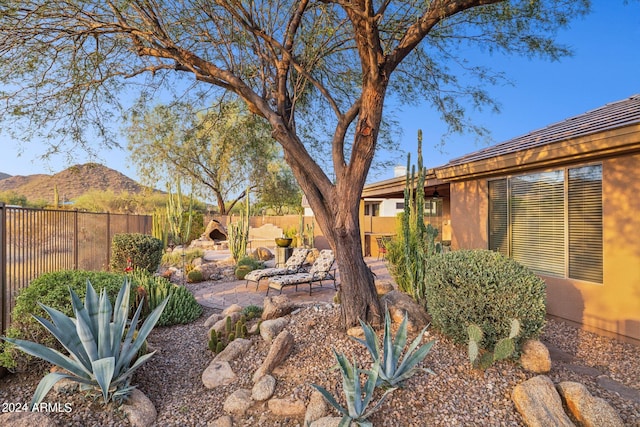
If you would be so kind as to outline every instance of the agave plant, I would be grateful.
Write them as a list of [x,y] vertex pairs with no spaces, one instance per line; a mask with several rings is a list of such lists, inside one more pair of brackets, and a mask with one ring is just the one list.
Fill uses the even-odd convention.
[[429,373],[434,373],[429,369],[416,367],[424,359],[436,341],[432,340],[418,348],[428,325],[423,329],[413,341],[402,359],[403,351],[407,342],[407,317],[406,312],[393,339],[391,331],[391,321],[388,308],[385,312],[385,323],[383,339],[383,352],[380,351],[380,342],[372,327],[361,320],[360,322],[365,334],[365,340],[354,337],[354,339],[364,345],[371,355],[375,365],[379,366],[378,381],[377,386],[395,387],[415,374],[419,369]]
[[[352,365],[347,359],[344,354],[338,354],[334,349],[334,353],[343,379],[343,389],[345,396],[347,405],[346,409],[336,401],[332,394],[322,387],[315,384],[312,384],[334,408],[340,412],[343,416],[338,427],[349,427],[353,421],[360,427],[370,427],[373,425],[367,419],[381,404],[389,393],[396,389],[394,388],[387,389],[373,408],[366,410],[372,398],[378,379],[378,363],[375,360],[371,370],[363,370],[359,369],[355,360]],[[367,374],[367,380],[363,390],[361,385],[360,378],[361,373]]]
[[40,344],[24,340],[2,337],[7,341],[12,343],[24,352],[47,361],[67,371],[47,374],[40,382],[31,401],[31,408],[40,403],[54,384],[65,377],[80,384],[82,390],[95,390],[102,394],[105,403],[126,398],[134,388],[130,383],[133,372],[155,353],[151,353],[138,357],[138,352],[159,318],[168,300],[168,297],[149,315],[136,334],[136,327],[142,306],[138,307],[130,323],[131,327],[127,328],[131,282],[127,278],[119,291],[114,310],[103,288],[99,297],[90,282],[88,282],[84,306],[76,293],[70,288],[72,306],[75,318],[70,318],[59,311],[41,304],[42,308],[48,313],[52,321],[38,316],[34,316],[63,346],[69,352],[69,356]]

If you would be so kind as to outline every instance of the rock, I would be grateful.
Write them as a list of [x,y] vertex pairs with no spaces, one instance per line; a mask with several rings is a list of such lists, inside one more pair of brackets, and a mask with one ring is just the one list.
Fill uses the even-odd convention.
[[328,417],[323,417],[313,422],[308,426],[310,427],[338,427],[340,424],[342,418],[341,417],[337,417],[327,416]]
[[222,313],[221,313],[223,318],[234,313],[240,313],[243,311],[243,307],[237,304],[233,304],[224,309]]
[[197,269],[201,271],[204,279],[207,280],[214,280],[220,276],[220,269],[215,262],[211,262],[207,263],[204,263],[200,265],[195,267]]
[[260,334],[263,339],[267,342],[271,342],[286,326],[290,322],[285,318],[278,318],[276,319],[266,320],[260,323]]
[[406,312],[408,319],[408,326],[409,330],[416,332],[421,330],[431,321],[423,308],[419,305],[408,295],[400,291],[392,290],[380,298],[382,307],[387,307],[393,322],[400,323]]
[[274,254],[267,248],[263,247],[260,247],[253,251],[251,255],[252,257],[261,261],[266,261],[270,260],[274,258]]
[[296,307],[289,299],[286,295],[277,295],[275,296],[269,296],[264,299],[263,307],[262,320],[269,320],[281,317],[290,314]]
[[75,392],[79,387],[79,383],[67,378],[63,378],[54,384],[53,389],[55,392],[63,394],[71,394]]
[[211,389],[221,386],[233,383],[238,378],[231,368],[228,362],[224,361],[219,361],[213,360],[204,371],[202,375],[202,382],[206,388]]
[[288,398],[282,399],[275,398],[268,401],[268,407],[271,412],[275,415],[285,417],[296,417],[294,418],[303,417],[305,414],[306,408],[304,403],[300,400],[293,400]]
[[244,389],[238,389],[229,396],[228,396],[223,405],[224,411],[230,414],[235,415],[244,415],[249,408],[254,404],[251,397],[251,391]]
[[57,427],[57,424],[42,412],[8,412],[0,414],[0,426],[25,427],[31,427],[35,426],[42,427]]
[[326,401],[320,392],[315,389],[311,394],[309,403],[307,406],[303,425],[307,426],[323,417],[327,414],[328,410],[328,406]]
[[543,375],[539,375],[517,385],[512,392],[512,399],[518,411],[521,415],[526,425],[530,427],[546,427],[550,426],[559,427],[575,427],[563,410],[562,401],[552,382],[549,377]]
[[356,327],[352,327],[347,330],[347,335],[358,338],[364,338],[365,336],[363,328],[360,326],[354,326]]
[[549,372],[551,369],[551,359],[549,351],[545,345],[540,340],[527,340],[522,347],[522,354],[520,360],[522,367],[527,371],[540,374]]
[[613,408],[603,399],[592,396],[588,390],[583,384],[575,382],[565,381],[558,384],[557,388],[571,414],[585,427],[597,427],[601,426],[614,427],[622,427],[624,424],[619,416]]
[[207,423],[207,427],[233,427],[233,421],[231,417],[227,415],[225,415]]
[[218,313],[214,313],[208,318],[207,319],[204,324],[205,328],[211,328],[214,324],[220,320],[221,320],[222,315]]
[[150,399],[146,396],[139,389],[134,389],[126,401],[121,407],[122,410],[127,416],[131,425],[137,427],[147,427],[152,425],[155,421],[157,417],[157,411]]
[[237,338],[228,344],[223,351],[216,355],[213,361],[222,362],[230,362],[234,360],[247,351],[252,345],[252,341],[247,339]]
[[376,291],[378,296],[382,296],[394,290],[394,287],[392,282],[386,280],[384,281],[377,282],[375,283]]
[[273,342],[265,359],[260,367],[256,371],[253,376],[253,382],[255,383],[263,376],[271,373],[275,367],[279,366],[288,356],[293,348],[294,344],[294,336],[289,332],[284,329],[276,338]]
[[254,386],[252,389],[251,394],[252,399],[256,401],[264,401],[268,399],[272,396],[275,391],[276,384],[276,380],[273,376],[269,375],[264,375]]

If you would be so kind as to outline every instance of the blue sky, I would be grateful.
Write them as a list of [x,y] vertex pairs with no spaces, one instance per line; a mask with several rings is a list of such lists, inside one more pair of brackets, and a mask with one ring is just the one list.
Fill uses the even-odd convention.
[[[553,62],[515,57],[486,56],[480,59],[505,73],[514,85],[489,88],[490,93],[501,105],[501,113],[472,113],[474,122],[490,130],[493,144],[504,141],[601,106],[640,93],[640,2],[635,0],[594,0],[592,13],[585,18],[573,21],[570,28],[559,33],[557,40],[574,49],[574,56]],[[400,145],[405,152],[416,152],[417,129],[422,129],[426,167],[442,165],[451,159],[484,147],[468,135],[454,135],[447,137],[443,149],[434,149],[446,132],[446,127],[428,105],[404,108],[397,112],[403,133]],[[27,146],[21,146],[1,135],[0,171],[12,175],[26,175],[38,173],[56,173],[71,165],[65,156],[55,157],[44,163],[37,157],[45,151],[42,143],[34,141]],[[137,180],[136,170],[127,164],[127,152],[117,150],[101,151],[98,161]],[[392,177],[392,171],[370,174],[369,182]],[[89,160],[80,153],[74,163],[83,163]]]

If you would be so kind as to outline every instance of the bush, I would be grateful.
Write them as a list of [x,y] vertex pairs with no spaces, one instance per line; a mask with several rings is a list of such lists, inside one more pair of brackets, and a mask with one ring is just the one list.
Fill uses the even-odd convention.
[[[137,233],[123,233],[121,234],[115,234],[112,241],[112,251],[110,265],[111,270],[117,272],[124,272],[130,267],[144,268],[151,273],[157,272],[163,252],[163,244],[161,240],[149,235]],[[129,260],[131,260],[131,265],[129,265]]]
[[187,277],[187,281],[190,283],[197,283],[201,282],[205,279],[201,270],[199,270],[193,269],[188,272]]
[[484,333],[483,348],[492,350],[498,341],[510,333],[512,318],[520,321],[521,331],[516,340],[516,354],[525,340],[539,336],[545,323],[546,307],[546,285],[542,280],[521,264],[496,252],[485,250],[460,250],[429,258],[426,263],[426,300],[419,301],[425,306],[432,317],[432,324],[459,344],[466,343],[468,339],[467,327],[471,324],[477,325]]
[[241,280],[245,277],[247,273],[254,270],[264,268],[264,263],[252,257],[243,257],[237,262],[237,266],[235,270],[235,275],[237,279]]
[[[40,306],[38,302],[58,310],[68,316],[73,314],[69,288],[73,289],[80,298],[84,298],[86,291],[86,283],[90,280],[97,292],[104,288],[113,305],[126,276],[120,274],[101,272],[77,271],[60,271],[41,275],[30,283],[28,287],[22,290],[16,300],[16,304],[12,312],[12,322],[6,333],[6,337],[29,340],[64,352],[62,347],[54,337],[46,331],[44,327],[33,318],[32,314],[49,318]],[[36,362],[35,359],[16,349],[13,345],[5,343],[0,358],[0,365],[8,368],[27,369],[31,363]],[[132,294],[131,301],[136,297]]]
[[184,251],[180,250],[176,250],[162,254],[162,260],[161,265],[168,267],[173,266],[182,268],[183,258],[184,253],[184,261],[187,265],[191,263],[196,259],[201,257],[204,255],[204,251],[201,249],[187,249]]

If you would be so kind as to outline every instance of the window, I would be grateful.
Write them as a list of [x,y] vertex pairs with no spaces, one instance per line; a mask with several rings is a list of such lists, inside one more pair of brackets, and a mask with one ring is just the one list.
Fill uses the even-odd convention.
[[404,202],[396,202],[396,210],[404,210],[404,206],[405,206]]
[[380,214],[380,204],[381,203],[378,202],[374,203],[365,203],[364,208],[364,215],[367,216],[379,216]]
[[602,283],[602,165],[593,165],[547,172],[515,176],[488,182],[489,200],[489,249],[500,252],[513,258],[540,274]]

